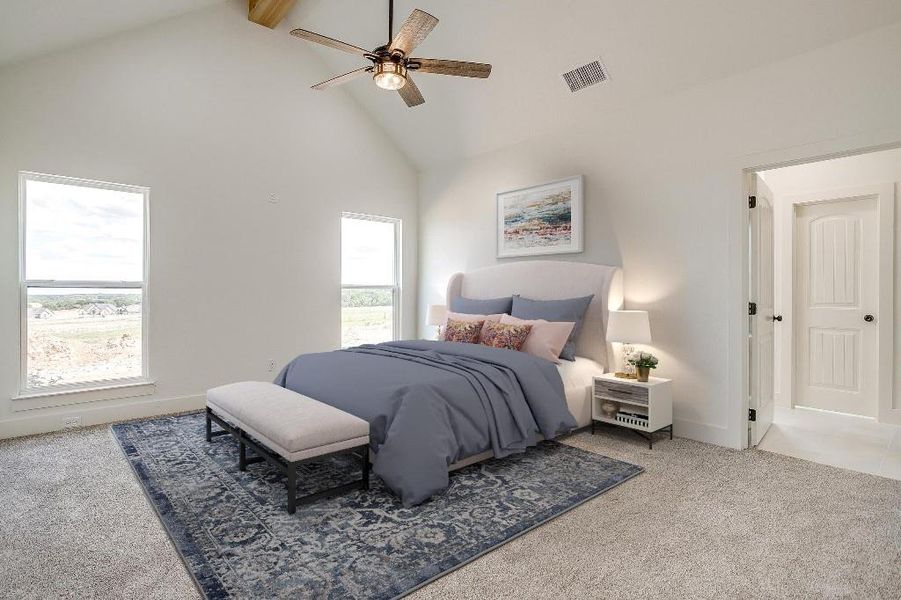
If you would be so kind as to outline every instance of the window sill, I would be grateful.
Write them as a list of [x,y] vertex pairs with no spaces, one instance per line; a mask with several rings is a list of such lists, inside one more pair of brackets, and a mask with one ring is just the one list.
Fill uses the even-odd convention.
[[150,380],[138,380],[118,383],[100,384],[90,388],[60,389],[24,392],[12,398],[12,411],[16,412],[108,400],[119,399],[149,395],[155,393],[155,382]]

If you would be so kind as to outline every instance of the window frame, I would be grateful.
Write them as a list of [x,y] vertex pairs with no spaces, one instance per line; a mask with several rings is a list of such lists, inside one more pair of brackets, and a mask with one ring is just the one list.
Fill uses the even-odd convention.
[[[392,322],[392,342],[401,339],[402,295],[402,219],[394,217],[353,212],[341,211],[339,224],[342,224],[344,218],[385,223],[390,223],[394,225],[394,285],[343,284],[343,255],[339,257],[339,275],[340,291],[347,289],[365,289],[390,290],[392,294],[392,303],[393,307]],[[339,321],[340,347],[344,348],[341,314],[339,310]],[[340,227],[341,248],[343,254],[343,227]],[[340,307],[340,293],[339,295],[339,309]]]
[[[96,399],[141,395],[152,390],[127,391],[128,387],[153,385],[150,375],[149,338],[149,258],[150,254],[149,213],[150,187],[124,184],[26,171],[20,171],[18,176],[19,190],[19,216],[18,231],[19,235],[18,278],[20,302],[19,338],[20,346],[18,392],[16,399],[24,399],[80,392],[96,392],[110,390],[112,394],[100,394]],[[26,185],[28,181],[36,181],[141,194],[143,198],[143,274],[141,281],[86,280],[26,280],[27,218]],[[29,288],[48,288],[141,289],[142,314],[141,375],[132,377],[96,380],[67,384],[32,387],[28,385],[28,325],[27,320],[28,292]]]

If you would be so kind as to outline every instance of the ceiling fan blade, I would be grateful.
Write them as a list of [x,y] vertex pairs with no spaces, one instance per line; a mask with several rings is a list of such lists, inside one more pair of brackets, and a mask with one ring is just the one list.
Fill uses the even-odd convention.
[[418,9],[414,10],[401,27],[389,46],[389,52],[400,50],[405,56],[409,56],[412,51],[425,39],[438,23],[438,18]]
[[311,89],[322,90],[351,81],[372,71],[372,67],[362,67],[360,68],[319,83],[313,86]]
[[416,69],[418,72],[465,77],[486,78],[490,75],[492,67],[490,64],[439,59],[417,58],[411,58],[409,63],[415,63],[419,65]]
[[302,29],[294,29],[289,33],[299,38],[353,54],[363,56],[369,52],[364,49],[335,39]]
[[406,82],[404,86],[399,89],[398,92],[405,102],[408,107],[414,107],[424,103],[425,101],[419,89],[408,74],[406,78]]

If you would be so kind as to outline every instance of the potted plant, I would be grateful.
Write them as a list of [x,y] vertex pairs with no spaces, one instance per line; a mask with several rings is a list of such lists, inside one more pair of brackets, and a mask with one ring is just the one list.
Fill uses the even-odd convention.
[[647,382],[649,377],[650,369],[656,368],[659,360],[653,355],[647,352],[640,351],[632,354],[628,360],[629,363],[636,367],[637,373],[637,381],[642,382]]

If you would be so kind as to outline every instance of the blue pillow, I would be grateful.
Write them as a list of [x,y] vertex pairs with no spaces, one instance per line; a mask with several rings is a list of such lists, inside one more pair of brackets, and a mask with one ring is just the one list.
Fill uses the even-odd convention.
[[575,341],[581,329],[584,315],[594,295],[576,298],[557,300],[533,300],[514,295],[511,315],[517,318],[530,320],[543,319],[548,321],[567,322],[575,323],[569,337],[560,354],[560,358],[571,361],[575,360]]
[[513,300],[512,297],[489,299],[471,299],[460,296],[451,299],[449,308],[451,312],[467,314],[478,314],[482,315],[497,314],[510,314]]

